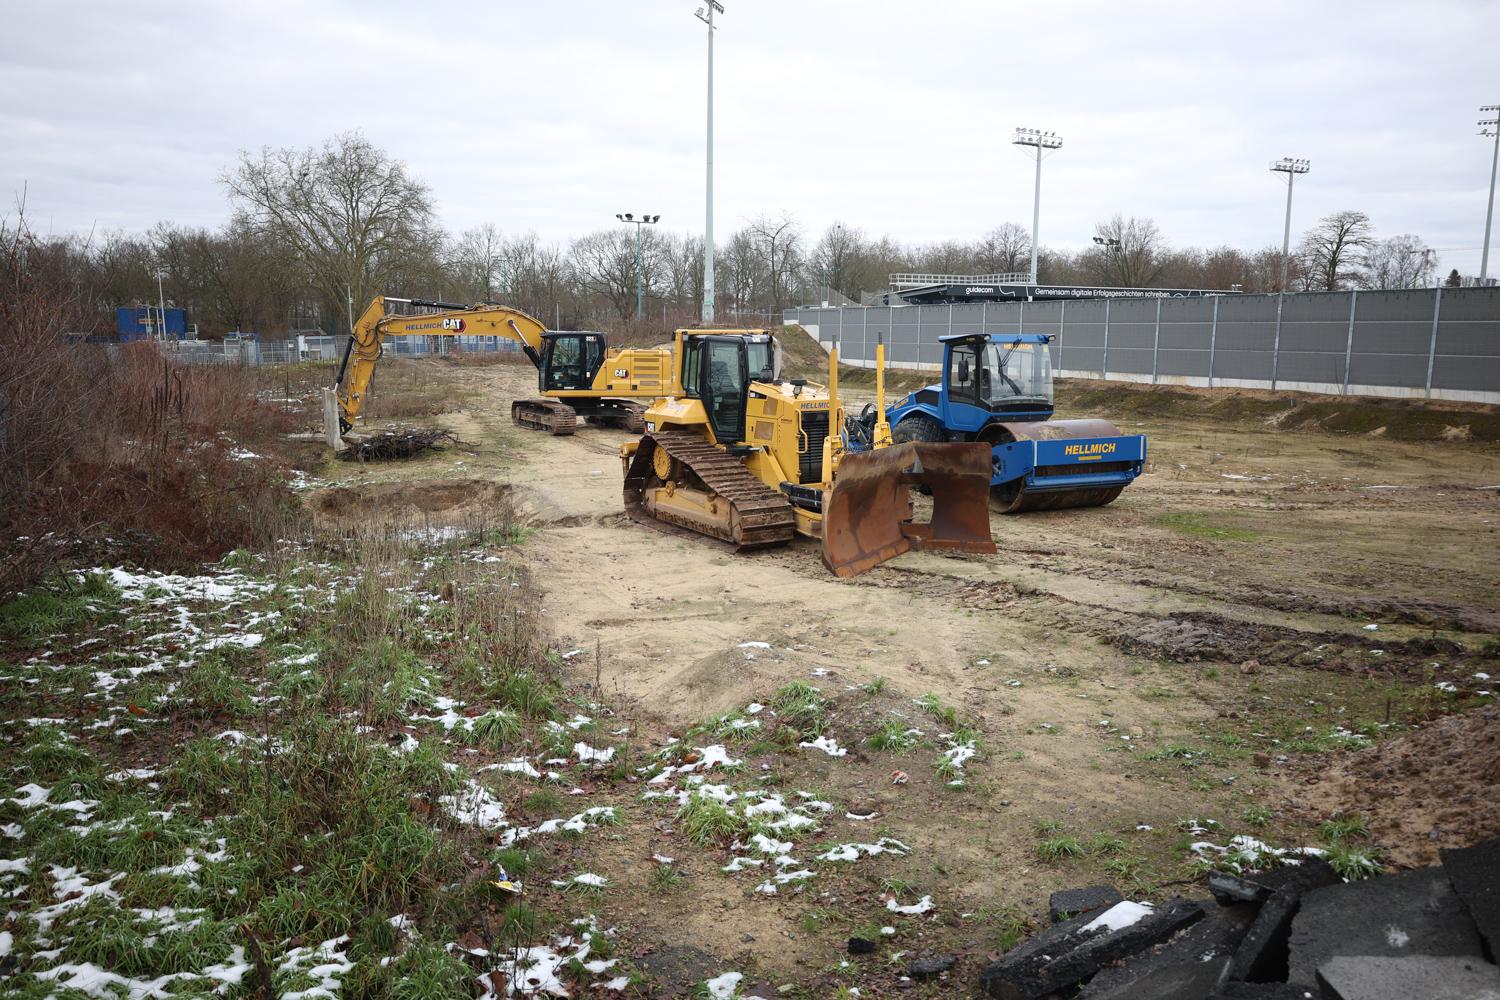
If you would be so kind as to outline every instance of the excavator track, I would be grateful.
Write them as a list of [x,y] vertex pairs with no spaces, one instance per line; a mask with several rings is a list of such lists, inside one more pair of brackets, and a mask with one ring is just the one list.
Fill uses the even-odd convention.
[[567,436],[576,433],[577,419],[575,409],[565,404],[551,399],[515,400],[512,405],[512,419],[516,425],[530,429],[545,431],[555,436]]
[[[681,534],[682,529],[726,543],[735,551],[745,551],[789,542],[794,533],[795,517],[790,501],[784,494],[770,489],[748,471],[740,461],[696,434],[676,430],[661,430],[646,435],[640,442],[624,481],[624,503],[631,519]],[[728,501],[732,509],[722,523],[683,515],[675,510],[649,510],[647,492],[666,486],[654,469],[658,448],[699,479],[713,498]]]

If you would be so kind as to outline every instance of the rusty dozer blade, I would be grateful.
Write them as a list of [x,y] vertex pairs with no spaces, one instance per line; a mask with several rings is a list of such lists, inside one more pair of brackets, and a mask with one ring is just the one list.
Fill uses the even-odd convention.
[[[913,548],[947,549],[975,553],[994,553],[996,549],[989,530],[988,494],[991,471],[991,446],[985,443],[905,444],[842,456],[832,489],[824,497],[822,558],[826,567],[840,577],[851,577]],[[932,490],[933,512],[931,523],[912,523],[908,486],[925,485]]]

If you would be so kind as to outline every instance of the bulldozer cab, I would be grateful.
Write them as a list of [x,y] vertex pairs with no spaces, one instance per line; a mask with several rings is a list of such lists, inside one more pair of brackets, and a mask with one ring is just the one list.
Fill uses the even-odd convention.
[[682,372],[684,396],[701,400],[716,441],[732,445],[744,439],[745,417],[749,382],[751,378],[748,345],[744,337],[710,335],[685,339]]
[[586,332],[545,333],[539,365],[539,390],[544,393],[561,390],[589,390],[606,356],[605,334]]

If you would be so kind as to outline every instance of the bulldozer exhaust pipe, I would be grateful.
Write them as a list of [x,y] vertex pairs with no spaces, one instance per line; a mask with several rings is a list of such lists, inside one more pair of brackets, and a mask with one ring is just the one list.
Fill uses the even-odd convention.
[[[991,447],[983,443],[905,444],[843,456],[833,487],[824,495],[822,557],[825,566],[840,577],[852,577],[916,547],[993,554],[997,551],[989,529],[988,493],[991,474]],[[910,487],[917,484],[931,488],[933,501],[933,519],[926,524],[911,521]]]

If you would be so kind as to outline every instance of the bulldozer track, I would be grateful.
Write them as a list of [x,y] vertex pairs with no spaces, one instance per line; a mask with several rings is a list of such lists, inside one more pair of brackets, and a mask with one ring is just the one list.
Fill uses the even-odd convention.
[[573,408],[563,403],[547,399],[515,400],[512,405],[512,419],[516,425],[530,429],[546,431],[555,436],[567,436],[576,433],[577,417]]
[[[624,497],[627,514],[638,522],[673,529],[669,533],[678,534],[686,527],[696,536],[714,538],[731,545],[736,552],[785,543],[793,537],[795,517],[791,503],[785,495],[770,489],[748,471],[740,461],[696,434],[672,430],[661,430],[647,435],[637,450],[625,481]],[[697,476],[711,492],[730,502],[739,529],[737,538],[717,527],[671,516],[657,517],[645,508],[644,491],[653,485],[653,451],[660,447]]]

